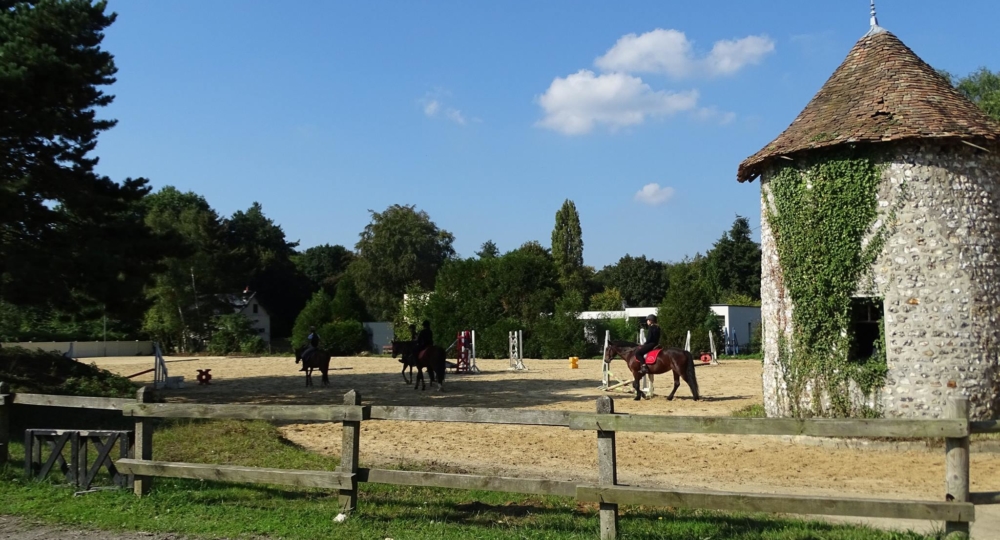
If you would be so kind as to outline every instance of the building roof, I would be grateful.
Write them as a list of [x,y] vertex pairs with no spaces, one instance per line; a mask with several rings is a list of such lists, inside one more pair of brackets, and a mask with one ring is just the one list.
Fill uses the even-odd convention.
[[219,299],[232,307],[237,312],[241,311],[249,306],[252,301],[255,302],[263,309],[263,305],[256,298],[256,291],[252,292],[245,291],[243,294],[222,294],[216,295]]
[[741,182],[755,180],[772,160],[799,152],[851,143],[873,143],[911,139],[1000,140],[1000,125],[989,117],[891,33],[873,23],[872,30],[857,42],[844,61],[786,130],[773,141],[739,165],[737,179]]

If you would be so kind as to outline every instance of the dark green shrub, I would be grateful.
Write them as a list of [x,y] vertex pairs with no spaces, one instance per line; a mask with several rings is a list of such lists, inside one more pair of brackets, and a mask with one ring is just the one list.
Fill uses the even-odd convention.
[[322,325],[317,329],[321,342],[320,347],[335,356],[342,356],[353,355],[369,349],[369,337],[360,321],[338,321]]

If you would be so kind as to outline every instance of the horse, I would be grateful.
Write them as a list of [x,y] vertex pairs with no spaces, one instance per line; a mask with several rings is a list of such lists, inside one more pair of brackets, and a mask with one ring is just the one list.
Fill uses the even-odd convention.
[[407,383],[412,382],[406,379],[405,370],[408,365],[411,369],[411,379],[413,366],[417,367],[417,376],[414,387],[415,391],[419,386],[424,391],[426,387],[422,371],[426,368],[431,378],[432,388],[435,381],[441,391],[443,391],[446,363],[445,364],[446,353],[441,347],[433,345],[425,350],[422,358],[418,357],[415,349],[417,345],[412,341],[394,341],[392,343],[392,358],[400,354],[403,362],[403,376]]
[[306,371],[306,386],[312,386],[312,372],[315,368],[322,372],[322,386],[330,386],[328,375],[329,365],[331,357],[330,353],[322,349],[316,349],[311,352],[307,358],[303,358],[302,354],[306,347],[302,347],[295,350],[296,364],[301,361]]
[[[680,385],[679,379],[683,378],[691,390],[694,400],[699,400],[699,390],[695,372],[695,366],[693,358],[690,352],[677,348],[663,348],[658,354],[653,364],[647,364],[648,372],[651,375],[673,372],[674,386],[667,399],[671,401]],[[604,359],[605,363],[609,364],[615,356],[621,357],[627,364],[634,377],[633,387],[636,392],[635,400],[641,400],[645,395],[640,386],[641,375],[640,370],[642,359],[637,359],[633,351],[639,347],[633,343],[616,341],[608,344]]]

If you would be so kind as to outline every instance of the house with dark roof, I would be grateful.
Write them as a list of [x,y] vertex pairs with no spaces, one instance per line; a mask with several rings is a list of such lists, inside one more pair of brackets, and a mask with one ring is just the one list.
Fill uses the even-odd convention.
[[[874,409],[885,417],[940,418],[951,396],[967,396],[973,419],[997,418],[1000,408],[1000,127],[889,31],[879,27],[873,9],[870,29],[851,49],[847,57],[784,132],[737,167],[738,182],[760,181],[762,212],[762,318],[764,330],[764,397],[767,416],[789,416],[797,406],[813,407],[819,415],[829,413],[834,398],[847,398],[860,408]],[[885,383],[870,392],[854,388],[843,397],[824,394],[822,381],[797,381],[798,391],[790,392],[790,374],[799,369],[789,348],[794,341],[793,320],[799,303],[822,300],[807,297],[792,301],[778,247],[779,234],[768,216],[777,213],[774,183],[793,167],[803,176],[818,163],[837,158],[845,149],[868,151],[882,176],[876,193],[879,214],[872,227],[887,226],[883,244],[851,298],[851,327],[843,332],[863,342],[851,345],[871,349],[884,331]]]

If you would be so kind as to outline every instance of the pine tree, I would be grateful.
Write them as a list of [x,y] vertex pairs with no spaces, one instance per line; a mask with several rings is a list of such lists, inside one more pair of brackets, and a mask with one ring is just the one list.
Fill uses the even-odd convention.
[[583,248],[582,231],[578,213],[573,201],[567,199],[557,213],[555,227],[552,233],[552,254],[558,270],[560,282],[565,290],[581,290],[583,286],[583,280],[581,271],[583,266]]
[[150,191],[144,178],[117,183],[95,172],[97,135],[112,128],[116,120],[101,118],[102,110],[114,100],[107,92],[117,70],[112,55],[101,47],[105,31],[116,20],[104,1],[75,0],[67,1],[0,2],[0,297],[7,303],[23,306],[57,305],[78,310],[99,305],[102,310],[133,310],[135,306],[114,306],[120,299],[137,298],[150,269],[142,267],[159,248],[142,225],[137,203]]

